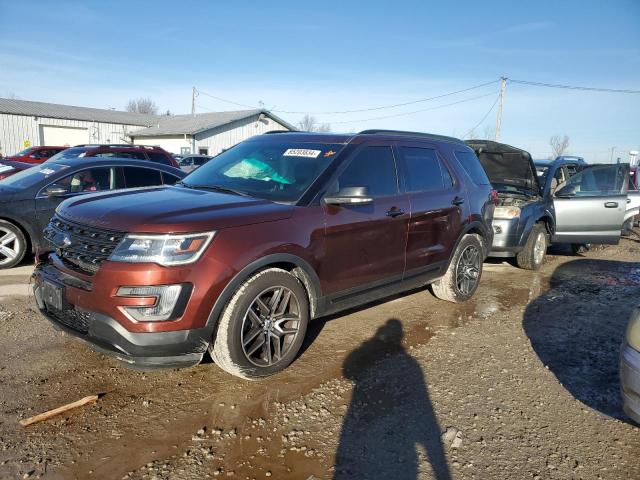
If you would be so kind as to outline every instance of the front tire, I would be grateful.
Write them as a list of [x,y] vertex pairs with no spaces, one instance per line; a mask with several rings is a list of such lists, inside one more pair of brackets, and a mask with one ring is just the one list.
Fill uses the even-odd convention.
[[308,296],[301,282],[293,275],[285,270],[274,268],[270,268],[257,273],[242,284],[235,293],[222,313],[215,338],[209,348],[210,354],[217,365],[230,374],[251,380],[255,380],[275,374],[290,365],[296,357],[303,343],[310,315]]
[[465,234],[459,243],[447,270],[444,276],[431,284],[431,288],[434,295],[440,299],[456,303],[464,302],[472,297],[478,286],[482,273],[482,268],[484,256],[484,247],[480,236],[476,234]]
[[25,256],[27,249],[27,241],[21,230],[14,224],[0,219],[0,269],[6,269],[11,268],[19,264]]
[[518,253],[516,257],[517,265],[521,268],[529,270],[539,270],[543,263],[547,248],[547,240],[546,229],[544,224],[537,223],[533,226],[523,250]]

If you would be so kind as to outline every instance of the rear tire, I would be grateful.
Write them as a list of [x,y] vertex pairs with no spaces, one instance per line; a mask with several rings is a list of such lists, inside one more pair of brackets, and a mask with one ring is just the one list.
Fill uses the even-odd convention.
[[444,276],[431,284],[431,290],[436,297],[442,300],[458,303],[466,301],[472,297],[478,286],[482,273],[482,268],[484,257],[484,249],[482,240],[480,236],[476,234],[466,234],[462,238],[457,247],[452,259]]
[[294,361],[303,343],[310,315],[308,296],[301,282],[293,275],[285,270],[274,268],[270,268],[257,273],[243,283],[235,293],[221,315],[216,336],[209,349],[212,358],[217,365],[230,374],[251,380],[256,380],[280,372]]
[[23,259],[27,250],[27,241],[21,230],[11,222],[0,220],[0,269],[6,269],[11,268],[19,264]]
[[545,225],[539,223],[533,226],[523,250],[517,254],[516,259],[517,265],[521,268],[529,270],[539,270],[543,263],[548,244]]

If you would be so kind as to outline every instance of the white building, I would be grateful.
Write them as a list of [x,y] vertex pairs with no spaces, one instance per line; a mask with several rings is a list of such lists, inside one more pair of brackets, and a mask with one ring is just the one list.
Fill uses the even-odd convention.
[[110,110],[89,108],[37,102],[0,98],[0,154],[11,155],[29,146],[62,146],[92,143],[125,143],[129,141],[128,132],[153,124],[155,116]]
[[209,155],[215,155],[228,148],[252,136],[270,131],[283,130],[296,130],[293,126],[265,110],[247,110],[243,111],[216,112],[191,115],[178,115],[157,117],[153,126],[128,133],[135,144],[148,145],[157,145],[172,153],[193,153]]
[[268,112],[261,110],[207,113],[191,115],[157,116],[118,111],[0,98],[0,153],[5,156],[13,154],[29,146],[71,146],[80,144],[131,143],[160,146],[173,153],[206,153],[213,155],[251,136],[273,130],[296,130],[292,126]]

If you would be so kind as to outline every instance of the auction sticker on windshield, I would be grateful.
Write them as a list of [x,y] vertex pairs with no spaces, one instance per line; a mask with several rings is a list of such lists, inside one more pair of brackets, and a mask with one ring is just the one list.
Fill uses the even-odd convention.
[[291,156],[311,158],[317,158],[320,154],[322,150],[302,149],[287,149],[283,154],[283,156]]

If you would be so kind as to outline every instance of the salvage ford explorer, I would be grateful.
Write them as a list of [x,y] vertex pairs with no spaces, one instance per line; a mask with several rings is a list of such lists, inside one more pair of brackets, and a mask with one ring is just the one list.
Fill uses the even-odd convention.
[[88,342],[92,347],[137,368],[190,366],[200,362],[207,350],[222,369],[245,378],[259,378],[278,372],[290,364],[300,350],[309,320],[429,283],[435,296],[455,303],[469,299],[476,291],[482,272],[482,263],[492,242],[492,213],[491,186],[474,152],[460,140],[432,135],[373,130],[354,135],[277,133],[254,137],[226,151],[173,186],[104,193],[67,200],[60,205],[44,233],[53,251],[38,254],[33,290],[39,309],[55,326]]

